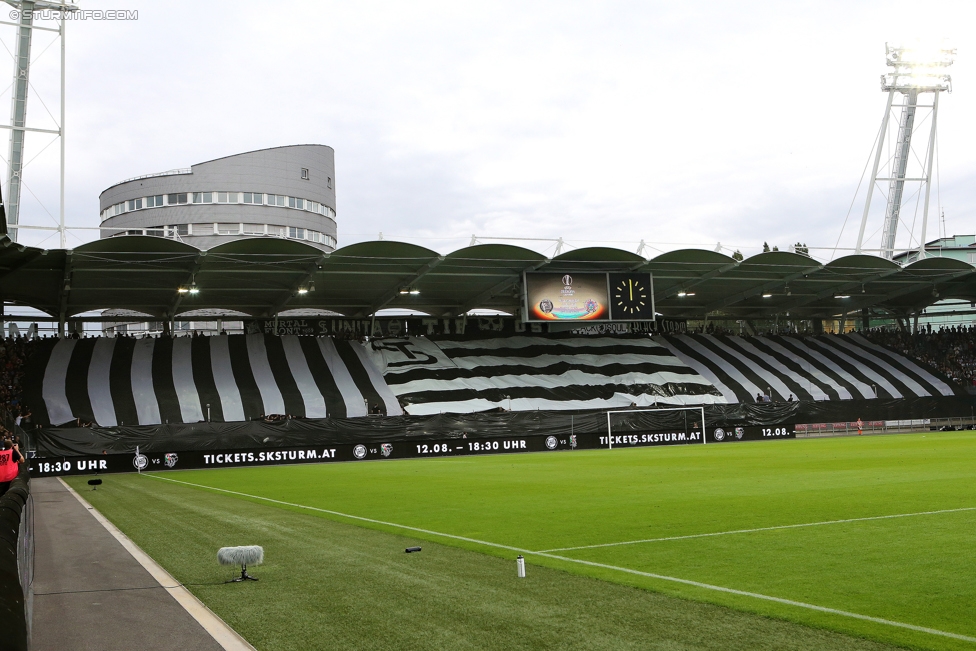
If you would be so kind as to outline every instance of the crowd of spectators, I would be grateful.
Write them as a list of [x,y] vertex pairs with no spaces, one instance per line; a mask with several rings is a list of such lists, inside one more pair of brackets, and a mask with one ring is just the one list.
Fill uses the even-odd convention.
[[976,326],[953,326],[934,329],[930,327],[920,328],[918,334],[911,334],[905,331],[890,329],[871,329],[861,332],[866,338],[875,343],[892,349],[906,356],[923,362],[956,382],[976,386]]
[[264,422],[271,423],[294,419],[295,417],[289,414],[268,414],[259,416],[254,420],[259,420]]
[[0,339],[0,430],[0,435],[7,435],[9,431],[1,425],[15,423],[21,426],[28,427],[31,423],[31,413],[29,407],[22,403],[22,387],[24,372],[24,363],[33,351],[34,344],[37,340],[24,337],[8,337]]

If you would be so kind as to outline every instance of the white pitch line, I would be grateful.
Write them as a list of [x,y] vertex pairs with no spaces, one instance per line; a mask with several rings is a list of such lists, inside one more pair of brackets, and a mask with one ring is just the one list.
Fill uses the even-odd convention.
[[752,592],[745,591],[662,575],[617,566],[559,556],[546,553],[531,552],[545,557],[577,563],[599,568],[618,571],[641,576],[684,584],[710,590],[768,601],[861,620],[969,642],[976,642],[976,637],[969,636],[940,630],[851,612]]
[[179,582],[104,516],[92,506],[60,477],[57,477],[60,483],[122,546],[157,582],[190,616],[194,618],[209,635],[226,651],[256,651],[253,646]]
[[579,564],[692,586],[714,591],[748,597],[851,618],[943,637],[976,643],[975,637],[935,629],[792,600],[674,577],[641,571],[633,569],[566,557],[544,552],[539,552],[411,526],[347,514],[336,511],[278,500],[215,487],[192,483],[152,474],[142,473],[144,476],[176,483],[302,509],[325,513],[351,519],[468,542],[491,547],[509,550],[523,554],[531,554],[566,562]]
[[570,551],[639,544],[646,543],[681,540],[777,530],[810,527],[857,522],[891,519],[969,511],[976,511],[976,507],[962,507],[960,508],[866,517],[784,525],[706,533],[654,538],[571,547],[557,548],[542,550],[535,553],[544,553],[562,551]]

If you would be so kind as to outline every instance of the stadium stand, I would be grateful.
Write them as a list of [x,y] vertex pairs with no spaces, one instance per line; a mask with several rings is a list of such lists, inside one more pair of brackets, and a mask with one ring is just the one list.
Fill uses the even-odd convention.
[[729,402],[752,402],[758,395],[767,396],[772,400],[788,400],[790,395],[800,400],[842,400],[884,398],[904,398],[958,395],[958,391],[948,379],[906,357],[857,335],[839,336],[828,335],[804,337],[786,336],[766,336],[744,337],[696,334],[666,337],[663,342],[676,356],[709,380]]
[[30,413],[23,404],[21,395],[22,391],[25,360],[31,355],[36,347],[35,340],[31,340],[21,337],[10,337],[0,339],[0,420],[8,426],[19,417]]
[[[264,420],[351,418],[369,415],[410,416],[502,410],[585,410],[657,405],[709,405],[755,402],[758,395],[771,401],[820,401],[949,397],[963,395],[966,391],[936,369],[948,369],[953,377],[973,377],[973,334],[961,333],[922,336],[908,342],[875,333],[868,336],[738,336],[703,334],[628,336],[521,335],[481,338],[445,336],[376,339],[366,344],[330,337],[277,336],[262,334],[197,337],[44,339],[29,345],[34,353],[25,378],[17,362],[3,367],[25,388],[11,399],[34,405],[34,421],[44,426],[91,423],[103,427]],[[12,359],[23,360],[24,343],[14,343]],[[943,349],[954,351],[940,365]],[[915,361],[904,353],[917,353],[923,361]],[[877,341],[893,343],[900,353]]]
[[976,386],[976,328],[954,326],[933,332],[923,331],[913,336],[898,330],[870,330],[862,333],[865,338],[874,343],[899,352],[903,355],[919,360],[957,382],[970,386]]
[[25,387],[28,399],[37,406],[33,416],[38,423],[59,425],[79,419],[104,426],[202,422],[208,420],[229,422],[257,419],[273,415],[311,418],[364,416],[370,413],[401,415],[399,404],[358,343],[325,337],[320,338],[255,334],[196,337],[51,339],[39,342]]

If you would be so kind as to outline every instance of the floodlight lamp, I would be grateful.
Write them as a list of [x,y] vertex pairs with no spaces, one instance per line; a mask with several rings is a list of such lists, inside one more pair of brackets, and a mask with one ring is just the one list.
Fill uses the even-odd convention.
[[770,293],[763,293],[762,296],[762,298],[766,299],[772,297],[772,294]]
[[695,293],[693,292],[686,292],[686,296],[695,296]]
[[687,296],[687,292],[683,291],[679,291],[677,294],[678,297],[683,297]]
[[957,49],[949,46],[943,41],[940,45],[935,45],[915,43],[911,45],[898,45],[886,44],[886,64],[893,69],[882,77],[882,89],[886,92],[893,90],[904,92],[912,90],[926,92],[951,91],[951,79],[946,69],[953,64]]
[[410,293],[410,292],[409,288],[404,287],[399,290],[399,294],[402,295],[406,295]]
[[833,297],[836,299],[846,299],[850,298],[850,295],[837,294]]
[[304,287],[300,287],[297,291],[298,295],[303,295],[307,294],[309,290],[308,289]]
[[180,286],[177,291],[181,294],[185,294],[188,293],[189,289],[188,288],[184,286]]
[[409,291],[410,296],[411,295],[419,295],[420,293],[421,292],[417,289],[413,289]]
[[950,47],[945,39],[937,44],[917,41],[910,44],[886,43],[886,61],[889,66],[924,67],[930,68],[937,67],[946,67],[953,64],[958,48]]
[[189,287],[188,292],[192,295],[198,294],[199,292],[199,288],[194,284],[196,283],[192,283]]

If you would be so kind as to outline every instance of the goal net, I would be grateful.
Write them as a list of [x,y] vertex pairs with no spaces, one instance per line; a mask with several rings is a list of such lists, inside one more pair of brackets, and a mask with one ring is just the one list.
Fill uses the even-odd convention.
[[633,409],[607,412],[607,432],[606,441],[600,441],[610,447],[672,444],[705,443],[704,430],[704,407],[684,407]]

